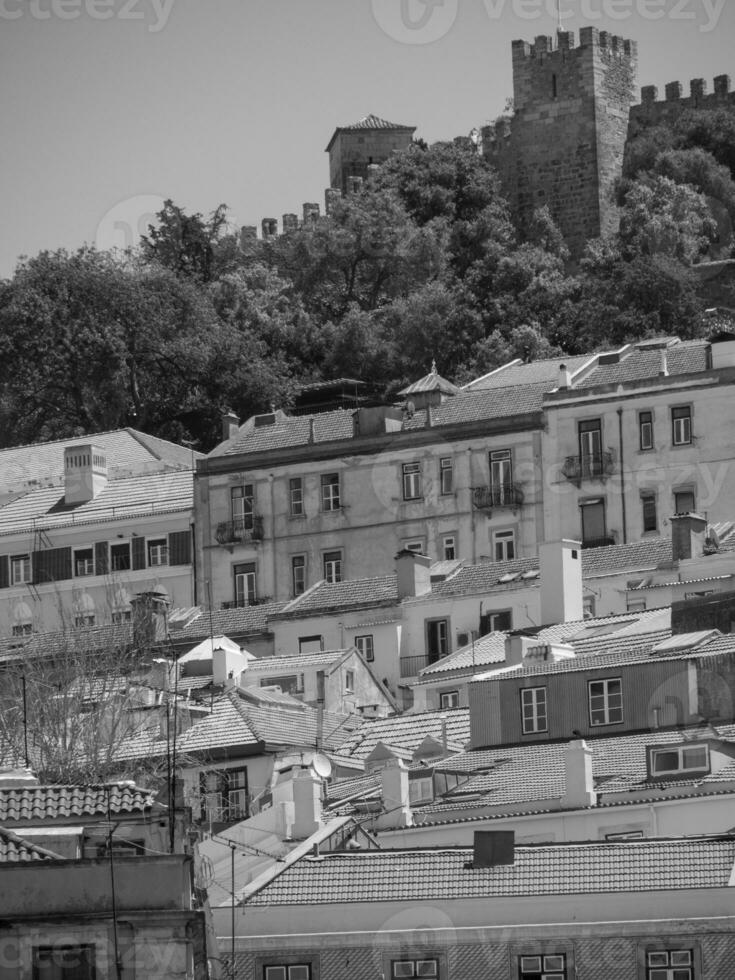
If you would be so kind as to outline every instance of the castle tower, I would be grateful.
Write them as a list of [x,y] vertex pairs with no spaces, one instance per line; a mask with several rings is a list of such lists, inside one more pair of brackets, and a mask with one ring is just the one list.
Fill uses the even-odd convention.
[[368,115],[354,124],[336,129],[326,149],[329,154],[330,168],[330,187],[338,189],[345,195],[357,188],[370,175],[370,168],[380,165],[395,152],[406,149],[411,143],[416,127],[395,124],[373,115]]
[[498,170],[521,231],[526,228],[535,209],[547,205],[565,237],[573,257],[580,257],[587,240],[617,228],[618,215],[614,200],[614,184],[621,173],[630,111],[634,96],[637,67],[637,44],[587,26],[581,30],[579,47],[574,46],[574,32],[558,32],[556,39],[540,35],[533,44],[515,40],[512,47],[515,114],[483,130],[483,154]]

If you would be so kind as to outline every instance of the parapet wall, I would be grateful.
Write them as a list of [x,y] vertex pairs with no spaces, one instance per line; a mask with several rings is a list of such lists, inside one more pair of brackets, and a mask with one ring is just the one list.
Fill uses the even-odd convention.
[[631,107],[629,137],[635,137],[643,128],[664,123],[672,123],[682,114],[687,111],[722,110],[735,111],[735,94],[732,90],[732,83],[730,75],[720,75],[714,78],[712,93],[708,92],[707,80],[700,78],[691,80],[689,84],[689,96],[684,96],[684,85],[678,80],[665,85],[665,99],[659,99],[659,89],[655,86],[646,86],[641,89],[641,104]]
[[[302,207],[302,217],[295,213],[284,213],[281,218],[280,227],[278,218],[264,218],[261,222],[261,236],[263,240],[269,240],[283,234],[314,226],[323,218],[320,204],[315,202],[305,202]],[[326,188],[325,193],[325,216],[331,214],[337,202],[341,200],[342,196],[341,190],[337,188]],[[258,236],[258,226],[243,226],[240,233],[242,245],[256,240]]]

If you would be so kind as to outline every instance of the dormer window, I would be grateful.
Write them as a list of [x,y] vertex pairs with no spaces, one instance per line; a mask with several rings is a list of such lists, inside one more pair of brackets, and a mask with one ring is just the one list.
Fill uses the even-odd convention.
[[652,778],[671,775],[695,775],[708,774],[710,770],[709,748],[708,744],[684,744],[664,747],[651,747],[649,751],[649,773]]
[[409,780],[409,799],[412,804],[416,804],[424,802],[431,802],[434,796],[433,785],[433,776],[415,778]]

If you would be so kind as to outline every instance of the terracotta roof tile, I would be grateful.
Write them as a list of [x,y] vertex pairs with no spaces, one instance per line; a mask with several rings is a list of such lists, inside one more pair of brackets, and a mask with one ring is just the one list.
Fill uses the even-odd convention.
[[109,809],[112,814],[142,813],[151,809],[154,804],[154,797],[152,792],[127,782],[91,785],[78,785],[38,786],[18,788],[0,788],[0,824],[34,823],[40,821],[64,820],[107,815]]
[[[639,349],[634,347],[629,353],[624,353],[618,363],[600,365],[580,382],[576,387],[583,388],[607,384],[615,384],[658,377],[661,366],[661,349]],[[667,371],[670,376],[704,372],[708,370],[708,341],[697,340],[677,344],[666,348]]]
[[407,126],[390,122],[373,114],[369,114],[356,122],[348,125],[338,127],[339,131],[350,130],[363,130],[367,129],[394,130],[409,130],[413,131],[416,127],[412,126]]
[[464,745],[469,741],[469,710],[464,708],[456,708],[450,710],[398,715],[383,719],[367,720],[355,734],[343,741],[339,748],[339,753],[364,759],[373,751],[379,741],[413,752],[428,735],[432,736],[440,741],[445,733],[448,740]]
[[0,863],[57,860],[64,860],[61,856],[56,853],[27,840],[7,829],[0,827]]
[[385,850],[328,854],[315,861],[307,858],[297,861],[246,902],[254,906],[337,904],[402,901],[424,902],[509,896],[558,895],[728,887],[735,857],[735,837],[516,846],[514,864],[484,868],[472,868],[473,849],[463,848],[389,851]]
[[548,391],[557,387],[560,367],[563,363],[572,374],[579,370],[592,359],[593,355],[584,355],[576,357],[564,357],[533,361],[528,363],[513,363],[478,379],[465,386],[465,390],[474,392],[499,388],[513,387],[517,385],[528,385],[543,384]]

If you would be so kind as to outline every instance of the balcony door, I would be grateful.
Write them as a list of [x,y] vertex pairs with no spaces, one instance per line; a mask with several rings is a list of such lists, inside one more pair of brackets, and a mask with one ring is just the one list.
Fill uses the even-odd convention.
[[592,419],[579,422],[579,449],[581,473],[583,477],[594,477],[602,474],[602,452],[601,419]]
[[512,458],[510,449],[490,452],[490,481],[492,501],[495,506],[511,503],[512,479]]

